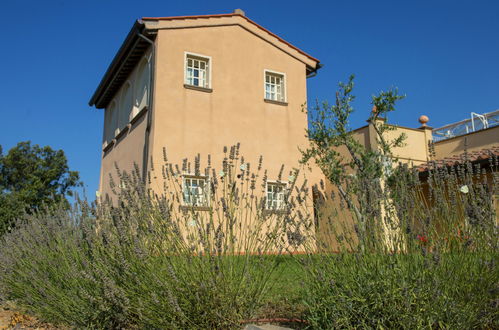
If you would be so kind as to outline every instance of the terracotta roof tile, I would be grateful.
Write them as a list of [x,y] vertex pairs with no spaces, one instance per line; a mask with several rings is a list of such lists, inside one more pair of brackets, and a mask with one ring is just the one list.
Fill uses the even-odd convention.
[[499,157],[499,145],[496,145],[489,148],[470,152],[457,155],[453,155],[445,158],[425,163],[418,166],[418,171],[425,172],[435,167],[450,167],[465,163],[467,160],[473,163],[487,160],[493,157]]

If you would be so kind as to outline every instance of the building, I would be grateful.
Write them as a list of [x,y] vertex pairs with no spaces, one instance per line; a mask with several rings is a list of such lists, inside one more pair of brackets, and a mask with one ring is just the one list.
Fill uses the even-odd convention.
[[[445,167],[450,168],[469,161],[473,166],[479,165],[486,175],[489,186],[494,185],[494,174],[498,169],[497,161],[499,157],[499,110],[483,114],[471,113],[471,118],[437,128],[433,128],[428,125],[429,118],[423,114],[419,119],[420,127],[414,128],[392,125],[393,130],[386,132],[385,139],[392,140],[404,133],[406,138],[403,146],[392,150],[393,155],[399,163],[406,164],[418,170],[420,179],[424,185],[430,172],[437,168]],[[338,196],[338,191],[334,185],[325,180],[325,189],[314,195],[314,201],[318,215],[316,232],[319,238],[333,250],[337,248],[335,239],[331,239],[331,227],[336,227],[333,223],[338,220],[350,229],[352,218],[351,212],[345,208],[339,200],[330,200],[327,196]],[[353,137],[361,144],[368,149],[373,150],[379,149],[378,137],[374,126],[376,122],[369,121],[366,125],[352,131]],[[494,196],[497,223],[499,223],[499,196]],[[340,147],[339,151],[345,160],[351,159],[346,149]],[[427,204],[431,200],[426,196]]]
[[[301,155],[298,147],[305,147],[308,142],[305,136],[307,116],[301,109],[307,98],[306,78],[314,76],[321,66],[319,61],[246,17],[242,9],[229,14],[171,17],[145,17],[135,23],[109,67],[88,104],[104,111],[104,124],[99,192],[103,197],[111,192],[109,174],[115,173],[115,163],[121,170],[131,172],[135,163],[145,176],[155,162],[163,159],[163,148],[167,149],[169,162],[180,165],[185,158],[194,159],[199,152],[204,166],[210,154],[212,164],[221,164],[223,147],[240,143],[243,156],[254,163],[263,155],[264,166],[268,171],[267,192],[269,209],[282,208],[282,198],[287,182],[276,182],[282,164],[289,169],[296,166]],[[205,188],[210,177],[184,173],[183,189],[194,192],[192,198],[184,196],[183,204],[201,208],[206,205]],[[154,179],[147,184],[153,188],[159,185]]]

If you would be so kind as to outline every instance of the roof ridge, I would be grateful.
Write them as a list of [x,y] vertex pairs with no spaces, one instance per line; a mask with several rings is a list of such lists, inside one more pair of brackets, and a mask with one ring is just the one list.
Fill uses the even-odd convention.
[[169,20],[180,19],[199,18],[220,17],[240,16],[244,16],[238,13],[225,13],[223,14],[215,14],[195,15],[191,15],[175,16],[155,17],[142,17],[143,20]]
[[257,23],[246,16],[239,13],[228,13],[224,14],[198,15],[159,17],[142,17],[142,20],[174,20],[189,19],[208,18],[227,17],[238,16],[243,18],[249,22],[277,39],[298,52],[312,60],[318,63],[321,63],[318,59],[310,55],[297,47],[293,45]]

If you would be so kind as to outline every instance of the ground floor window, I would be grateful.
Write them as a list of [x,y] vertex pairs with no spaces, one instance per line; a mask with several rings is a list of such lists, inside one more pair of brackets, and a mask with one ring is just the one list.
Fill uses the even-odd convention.
[[267,195],[266,202],[266,208],[269,210],[284,210],[286,205],[286,201],[285,197],[286,191],[286,183],[271,182],[267,182],[267,187],[266,191]]
[[191,206],[209,206],[209,202],[208,177],[194,176],[189,176],[187,175],[183,177],[183,199],[184,205]]

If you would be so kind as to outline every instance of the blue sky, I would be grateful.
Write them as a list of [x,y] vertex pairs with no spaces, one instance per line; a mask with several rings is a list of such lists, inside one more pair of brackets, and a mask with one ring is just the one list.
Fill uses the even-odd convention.
[[0,143],[6,151],[20,141],[30,140],[34,143],[65,150],[71,169],[79,171],[91,199],[98,186],[103,118],[103,111],[89,108],[88,101],[135,19],[146,16],[170,16],[227,13],[241,7],[250,18],[310,54],[320,59],[324,66],[316,77],[308,80],[309,101],[332,99],[338,82],[346,80],[351,73],[356,74],[355,103],[356,111],[352,119],[352,127],[364,124],[370,110],[370,95],[395,85],[408,97],[400,102],[396,113],[389,118],[392,123],[412,127],[418,127],[417,119],[422,113],[429,116],[431,126],[436,127],[469,117],[471,111],[482,113],[499,109],[499,1],[439,1],[318,1],[314,2],[268,1],[134,1],[122,0],[68,1],[62,0],[2,1],[0,5],[1,50],[0,109],[1,116]]

